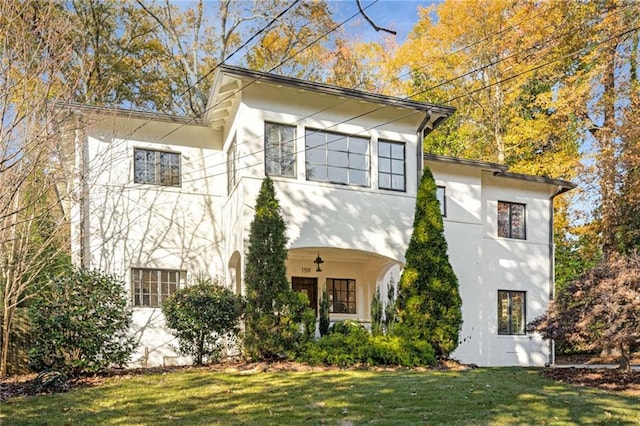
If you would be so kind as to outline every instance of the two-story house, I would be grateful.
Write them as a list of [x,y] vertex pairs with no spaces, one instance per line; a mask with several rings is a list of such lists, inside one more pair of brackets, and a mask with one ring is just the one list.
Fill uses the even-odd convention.
[[553,197],[574,187],[567,181],[509,173],[503,165],[422,154],[422,140],[454,112],[453,108],[336,87],[227,66],[219,67],[206,114],[201,119],[78,106],[75,138],[78,200],[73,206],[72,247],[75,263],[115,274],[125,281],[134,311],[134,331],[139,346],[133,364],[154,365],[177,362],[173,338],[164,325],[160,307],[164,299],[186,284],[191,273],[222,276],[229,287],[242,294],[248,232],[259,187],[266,173],[273,179],[288,229],[289,246],[287,267],[292,287],[307,294],[315,310],[323,288],[329,293],[332,321],[344,319],[370,320],[369,304],[378,285],[384,290],[390,280],[398,281],[412,229],[415,199],[422,168],[428,166],[436,178],[451,262],[459,279],[464,322],[459,347],[452,356],[463,362],[485,365],[544,365],[552,355],[550,343],[525,331],[525,323],[544,312],[553,293]]

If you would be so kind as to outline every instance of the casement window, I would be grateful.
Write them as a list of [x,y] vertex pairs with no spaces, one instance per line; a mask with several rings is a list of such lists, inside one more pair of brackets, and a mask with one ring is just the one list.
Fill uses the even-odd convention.
[[295,147],[296,133],[296,126],[283,125],[274,123],[265,122],[264,142],[265,144],[265,171],[267,175],[273,175],[295,177],[296,165],[296,151]]
[[329,301],[330,313],[337,313],[356,314],[356,281],[353,279],[344,279],[328,278],[326,283],[327,285],[327,293]]
[[306,171],[306,180],[321,181],[342,184],[360,186],[369,186],[369,139],[365,138],[307,129],[305,135]]
[[180,186],[181,182],[181,157],[179,153],[153,150],[148,149],[134,148],[134,183],[150,184],[168,186]]
[[498,290],[498,335],[525,335],[526,313],[526,292],[518,291]]
[[380,189],[386,189],[398,191],[406,191],[405,143],[382,141],[378,141],[378,185]]
[[514,203],[510,202],[499,201],[497,214],[498,220],[498,236],[500,237],[518,239],[526,239],[526,226],[525,224],[526,208],[525,204]]
[[133,306],[150,307],[160,307],[165,299],[176,292],[184,281],[186,272],[177,270],[150,269],[134,268],[131,271],[131,278],[132,300]]
[[442,216],[446,218],[446,190],[444,186],[437,186],[436,192],[436,196],[440,206],[440,211]]
[[237,179],[237,146],[235,136],[229,147],[227,154],[227,184],[228,194],[230,194],[235,186]]

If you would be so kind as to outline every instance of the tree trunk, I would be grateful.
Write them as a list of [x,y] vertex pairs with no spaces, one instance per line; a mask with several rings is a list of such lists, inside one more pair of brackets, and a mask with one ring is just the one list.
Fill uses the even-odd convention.
[[631,358],[630,344],[621,343],[619,348],[620,354],[620,360],[619,369],[626,372],[631,372],[630,356]]

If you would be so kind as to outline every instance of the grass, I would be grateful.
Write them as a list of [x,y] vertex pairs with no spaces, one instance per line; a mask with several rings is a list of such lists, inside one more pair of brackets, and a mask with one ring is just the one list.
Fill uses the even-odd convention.
[[35,424],[68,425],[99,424],[103,425],[222,424],[280,425],[285,424],[444,424],[448,425],[489,424],[640,424],[640,397],[557,383],[540,377],[535,369],[511,368],[494,368],[455,372],[417,371],[380,372],[360,370],[316,372],[226,373],[204,369],[110,379],[99,387],[77,389],[68,393],[26,398],[16,398],[5,402],[0,410],[0,423],[7,425]]

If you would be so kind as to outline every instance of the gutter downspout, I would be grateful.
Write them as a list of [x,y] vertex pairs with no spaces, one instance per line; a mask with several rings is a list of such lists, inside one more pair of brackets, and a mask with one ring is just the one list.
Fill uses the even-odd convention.
[[[548,296],[550,301],[554,300],[555,296],[555,259],[554,228],[554,198],[561,194],[568,191],[568,189],[562,186],[558,186],[556,190],[552,194],[550,198],[549,215],[549,275],[550,279]],[[549,350],[550,352],[548,364],[551,365],[555,365],[555,341],[551,338],[549,341]]]
[[424,133],[425,128],[431,119],[432,115],[430,110],[425,111],[425,117],[418,127],[416,131],[417,142],[416,147],[417,145],[417,184],[416,188],[419,188],[423,170],[424,168],[424,162],[423,141],[426,136],[425,131]]

